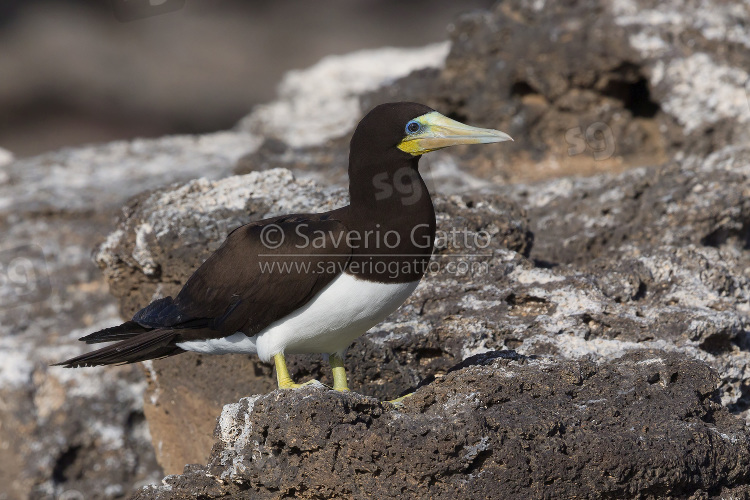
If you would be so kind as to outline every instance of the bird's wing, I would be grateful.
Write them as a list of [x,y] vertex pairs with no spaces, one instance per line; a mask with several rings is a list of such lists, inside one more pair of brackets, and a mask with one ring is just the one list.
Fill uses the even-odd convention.
[[352,252],[347,240],[347,228],[339,221],[323,215],[292,215],[268,219],[239,227],[229,234],[223,245],[197,269],[174,300],[168,298],[156,301],[134,315],[133,321],[150,328],[172,328],[180,330],[179,341],[222,337],[241,331],[251,336],[305,304],[347,267]]

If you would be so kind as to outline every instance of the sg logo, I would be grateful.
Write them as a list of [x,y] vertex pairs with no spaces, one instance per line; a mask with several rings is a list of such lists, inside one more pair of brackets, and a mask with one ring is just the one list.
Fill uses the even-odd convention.
[[0,251],[0,308],[9,307],[43,301],[50,295],[50,283],[44,253],[40,247],[33,245],[27,245]]
[[581,154],[585,152],[588,146],[593,152],[593,156],[596,161],[610,159],[615,151],[615,141],[614,134],[610,127],[604,122],[595,122],[588,126],[585,131],[580,127],[575,127],[566,131],[565,138],[569,146],[568,151],[568,156],[573,156]]
[[389,173],[385,172],[377,174],[373,177],[373,184],[376,189],[376,199],[381,200],[389,198],[393,196],[398,196],[404,206],[412,205],[420,200],[423,195],[421,183],[416,181],[418,175],[414,169],[409,167],[402,167],[396,171],[391,179]]

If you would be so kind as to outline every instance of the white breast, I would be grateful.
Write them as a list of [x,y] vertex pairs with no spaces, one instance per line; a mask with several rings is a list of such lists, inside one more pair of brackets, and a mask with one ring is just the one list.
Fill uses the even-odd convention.
[[326,286],[309,302],[302,308],[275,322],[252,338],[240,333],[220,339],[183,342],[176,345],[186,350],[215,354],[230,353],[257,353],[262,360],[267,361],[276,353],[341,353],[358,337],[383,320],[400,306],[418,285],[419,280],[408,283],[381,283],[365,281],[344,273]]

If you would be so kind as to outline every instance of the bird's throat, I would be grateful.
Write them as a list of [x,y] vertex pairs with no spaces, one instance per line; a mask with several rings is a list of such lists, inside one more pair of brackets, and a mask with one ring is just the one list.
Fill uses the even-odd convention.
[[[353,247],[352,269],[358,264],[362,264],[361,270],[352,272],[369,280],[409,282],[420,279],[432,253],[436,230],[435,213],[429,191],[417,168],[418,157],[369,168],[350,168],[350,188],[351,202],[346,211],[346,225],[359,239]],[[371,269],[365,266],[370,263],[374,264]],[[399,263],[404,265],[398,269]]]
[[376,213],[380,211],[403,210],[415,205],[427,204],[432,205],[431,198],[424,182],[418,170],[419,157],[407,159],[400,158],[396,161],[372,165],[362,164],[353,164],[349,166],[350,188],[350,203],[356,210],[367,210]]

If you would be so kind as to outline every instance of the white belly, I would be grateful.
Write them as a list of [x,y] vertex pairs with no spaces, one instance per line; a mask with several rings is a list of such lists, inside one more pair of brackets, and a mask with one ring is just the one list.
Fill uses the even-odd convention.
[[342,353],[358,337],[383,320],[403,303],[418,285],[419,280],[408,283],[392,284],[363,281],[345,273],[333,280],[302,308],[275,322],[253,337],[249,337],[239,332],[225,338],[177,343],[182,349],[211,354],[236,353],[257,353],[262,360],[269,361],[275,353],[293,354],[300,353]]

